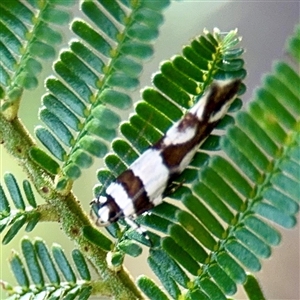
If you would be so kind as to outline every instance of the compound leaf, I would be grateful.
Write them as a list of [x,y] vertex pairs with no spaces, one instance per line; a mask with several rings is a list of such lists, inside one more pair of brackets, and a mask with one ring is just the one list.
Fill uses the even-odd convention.
[[[131,106],[130,92],[136,89],[139,84],[138,78],[142,70],[143,63],[153,55],[152,45],[158,34],[158,29],[162,22],[162,9],[168,5],[170,1],[164,0],[160,5],[152,6],[146,1],[126,3],[126,8],[118,2],[102,1],[82,1],[81,8],[88,21],[77,19],[72,22],[71,28],[78,38],[70,43],[70,48],[62,52],[59,59],[53,66],[57,76],[50,78],[45,82],[49,92],[43,97],[43,105],[39,114],[46,127],[37,127],[36,132],[37,137],[55,158],[60,161],[61,167],[64,175],[58,181],[57,187],[62,190],[67,186],[67,182],[78,178],[81,174],[81,169],[91,167],[94,157],[103,157],[108,151],[107,145],[116,135],[120,119],[117,109],[126,110]],[[52,20],[55,15],[51,13],[46,19]],[[143,15],[148,16],[145,20],[140,19]],[[153,20],[149,22],[149,16],[154,16]],[[42,159],[37,162],[42,165]]]

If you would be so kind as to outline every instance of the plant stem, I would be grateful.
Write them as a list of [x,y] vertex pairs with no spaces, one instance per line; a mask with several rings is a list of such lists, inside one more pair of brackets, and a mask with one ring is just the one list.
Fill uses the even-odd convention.
[[89,218],[82,209],[79,202],[71,191],[66,195],[62,195],[56,192],[53,175],[49,174],[32,160],[29,154],[31,147],[36,146],[33,139],[24,126],[19,118],[9,121],[0,113],[0,142],[6,149],[17,161],[26,173],[38,192],[52,208],[52,212],[56,212],[60,223],[63,230],[70,239],[74,241],[79,248],[95,266],[98,272],[102,276],[103,284],[107,284],[107,289],[115,299],[144,299],[141,293],[137,288],[128,273],[123,269],[117,273],[109,269],[106,263],[106,254],[108,253],[89,241],[82,233],[82,229],[86,226],[94,226],[91,222]]

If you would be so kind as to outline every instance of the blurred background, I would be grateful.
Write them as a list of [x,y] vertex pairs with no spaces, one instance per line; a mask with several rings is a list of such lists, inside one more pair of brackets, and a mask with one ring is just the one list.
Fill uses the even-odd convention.
[[[263,74],[272,71],[272,61],[287,58],[284,49],[286,38],[293,33],[295,25],[299,22],[300,12],[300,1],[175,1],[165,10],[165,22],[161,28],[160,36],[155,45],[155,57],[145,65],[141,80],[141,88],[151,85],[151,75],[158,70],[160,62],[168,59],[174,55],[181,52],[181,48],[196,36],[201,34],[204,28],[211,30],[216,26],[222,31],[227,31],[238,28],[239,33],[243,38],[242,44],[246,51],[244,57],[248,74],[246,79],[247,91],[243,98],[245,103],[251,99],[254,90],[260,83]],[[292,230],[279,229],[283,233],[281,245],[273,249],[272,258],[264,261],[262,271],[257,273],[267,299],[300,299],[299,286],[299,225]],[[46,64],[41,77],[41,84],[38,90],[24,93],[24,100],[21,104],[20,116],[30,132],[32,133],[36,125],[40,124],[37,115],[41,101],[41,97],[45,92],[43,85],[44,79],[52,74],[51,64]],[[74,191],[85,210],[89,212],[89,203],[93,196],[92,189],[96,182],[96,171],[101,165],[101,160],[96,160],[93,168],[84,171],[83,175],[74,185]],[[38,225],[29,236],[33,238],[39,236],[45,240],[49,247],[55,242],[61,244],[67,255],[73,250],[73,245],[60,230],[57,223],[44,223]],[[8,268],[7,260],[10,256],[12,248],[20,252],[20,240],[25,234],[22,229],[15,239],[7,245],[1,245],[0,255],[1,257],[0,278],[12,283],[14,280]],[[12,158],[0,146],[0,159],[1,183],[4,172],[12,172],[20,183],[27,177]],[[134,277],[143,273],[149,276],[153,276],[146,262],[147,251],[138,260],[126,259],[126,265]],[[241,290],[232,298],[237,299],[247,299]],[[137,90],[133,96],[134,101],[140,100],[140,94]],[[66,25],[65,32],[66,41],[71,37]],[[74,16],[78,16],[78,11],[76,6],[73,11]],[[3,294],[0,299],[5,299]],[[67,48],[67,42],[63,45]]]

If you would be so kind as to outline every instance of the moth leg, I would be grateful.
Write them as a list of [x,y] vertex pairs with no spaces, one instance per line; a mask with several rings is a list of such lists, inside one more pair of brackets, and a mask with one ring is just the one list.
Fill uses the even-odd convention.
[[134,230],[140,234],[149,242],[150,246],[152,246],[152,243],[150,238],[148,234],[146,229],[135,221],[135,215],[128,217],[124,217],[125,222],[127,223],[132,230]]
[[177,183],[178,182],[172,182],[168,185],[166,189],[163,193],[163,198],[167,197],[174,193],[181,187],[182,187],[185,182],[184,180],[181,181]]

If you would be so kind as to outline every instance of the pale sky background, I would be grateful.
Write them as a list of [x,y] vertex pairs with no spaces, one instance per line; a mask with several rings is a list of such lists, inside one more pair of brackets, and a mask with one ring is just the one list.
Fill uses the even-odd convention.
[[[299,1],[182,1],[173,2],[165,12],[165,22],[161,28],[161,34],[155,46],[155,56],[150,62],[146,64],[141,79],[141,87],[151,84],[151,74],[157,71],[160,62],[168,59],[174,55],[181,52],[181,47],[186,44],[196,36],[202,33],[203,28],[211,29],[218,26],[224,32],[238,27],[239,35],[243,36],[242,44],[246,51],[244,57],[248,74],[245,82],[248,90],[243,97],[243,101],[247,102],[251,97],[254,88],[258,86],[263,75],[272,70],[272,62],[276,59],[282,59],[286,57],[284,50],[285,40],[293,32],[295,24],[299,22],[300,6]],[[258,274],[267,299],[292,300],[300,299],[299,288],[299,225],[292,230],[281,230],[283,234],[281,246],[274,248],[272,258],[264,261],[262,271]],[[59,229],[59,225],[52,223],[44,223],[37,226],[30,237],[40,236],[45,239],[49,247],[54,242],[61,244],[67,253],[72,250],[72,244]],[[100,164],[100,159],[93,167],[86,171],[79,181],[75,183],[74,190],[85,209],[89,211],[89,203],[92,197],[92,188],[96,182],[96,177],[95,173]],[[27,93],[28,98],[22,103],[20,115],[31,132],[36,125],[40,124],[36,116],[40,105],[40,97],[44,92],[42,88],[33,93]],[[15,239],[9,244],[1,247],[1,278],[13,283],[11,273],[6,269],[7,259],[10,255],[12,248],[20,251],[19,242],[25,233],[22,229]],[[5,153],[0,147],[1,174],[12,171],[20,184],[26,177],[12,158]],[[146,269],[147,275],[152,276],[143,256],[138,261],[130,259],[127,260],[128,267],[134,276],[140,275],[142,270]],[[48,68],[41,76],[41,82],[52,73]],[[242,292],[232,297],[236,299],[246,299]],[[136,91],[134,100],[140,100],[139,91]]]

